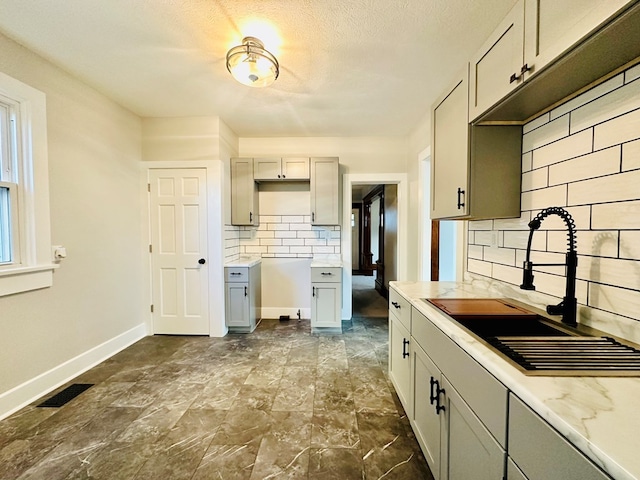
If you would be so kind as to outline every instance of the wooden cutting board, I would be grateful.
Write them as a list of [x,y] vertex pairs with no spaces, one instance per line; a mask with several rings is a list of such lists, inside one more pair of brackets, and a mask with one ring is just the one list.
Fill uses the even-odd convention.
[[535,313],[526,310],[520,307],[513,305],[502,299],[494,298],[448,298],[444,299],[426,299],[431,303],[449,315],[457,317],[466,316],[509,316],[536,317]]

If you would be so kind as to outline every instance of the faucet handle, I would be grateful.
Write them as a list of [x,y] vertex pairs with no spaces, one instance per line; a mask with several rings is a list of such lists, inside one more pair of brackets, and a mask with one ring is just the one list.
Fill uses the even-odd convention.
[[533,263],[529,261],[525,261],[523,264],[523,281],[519,288],[526,290],[535,290],[536,287],[533,283],[534,278],[533,271]]
[[559,304],[555,305],[548,305],[546,308],[547,313],[550,315],[562,315],[564,312],[564,302],[560,302]]

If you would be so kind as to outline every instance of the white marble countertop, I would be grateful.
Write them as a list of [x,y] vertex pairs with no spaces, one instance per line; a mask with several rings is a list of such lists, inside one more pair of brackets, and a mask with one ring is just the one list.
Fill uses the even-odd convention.
[[262,262],[262,259],[260,255],[243,255],[236,259],[225,263],[225,267],[251,267],[257,264]]
[[527,404],[583,453],[615,479],[640,480],[640,455],[638,449],[640,437],[640,413],[638,407],[640,396],[640,377],[541,377],[527,376],[459,327],[444,313],[421,299],[426,298],[476,298],[501,297],[485,288],[463,283],[449,282],[390,282],[392,286],[434,323],[457,344],[480,363],[510,390]]

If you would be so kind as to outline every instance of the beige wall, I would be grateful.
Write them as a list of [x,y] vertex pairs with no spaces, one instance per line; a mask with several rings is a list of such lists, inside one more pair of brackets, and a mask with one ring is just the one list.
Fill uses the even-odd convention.
[[66,246],[68,255],[54,275],[54,287],[0,298],[0,397],[8,391],[142,324],[146,318],[142,287],[141,238],[142,228],[139,174],[141,127],[139,118],[23,47],[0,35],[0,71],[46,93],[48,130],[52,243]]
[[397,229],[398,225],[397,218],[397,212],[398,208],[397,199],[397,185],[385,185],[384,226],[384,281],[387,288],[389,287],[389,282],[397,280],[397,256],[398,252],[397,237]]

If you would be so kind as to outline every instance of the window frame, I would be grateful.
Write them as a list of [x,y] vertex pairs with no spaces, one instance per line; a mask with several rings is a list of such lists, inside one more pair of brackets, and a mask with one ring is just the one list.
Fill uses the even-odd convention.
[[53,280],[53,270],[59,266],[52,262],[50,224],[46,102],[45,94],[36,89],[0,72],[0,95],[3,103],[11,106],[14,122],[12,134],[14,150],[12,154],[10,178],[2,181],[8,186],[11,198],[13,257],[10,263],[0,264],[0,296],[19,293],[52,286]]

